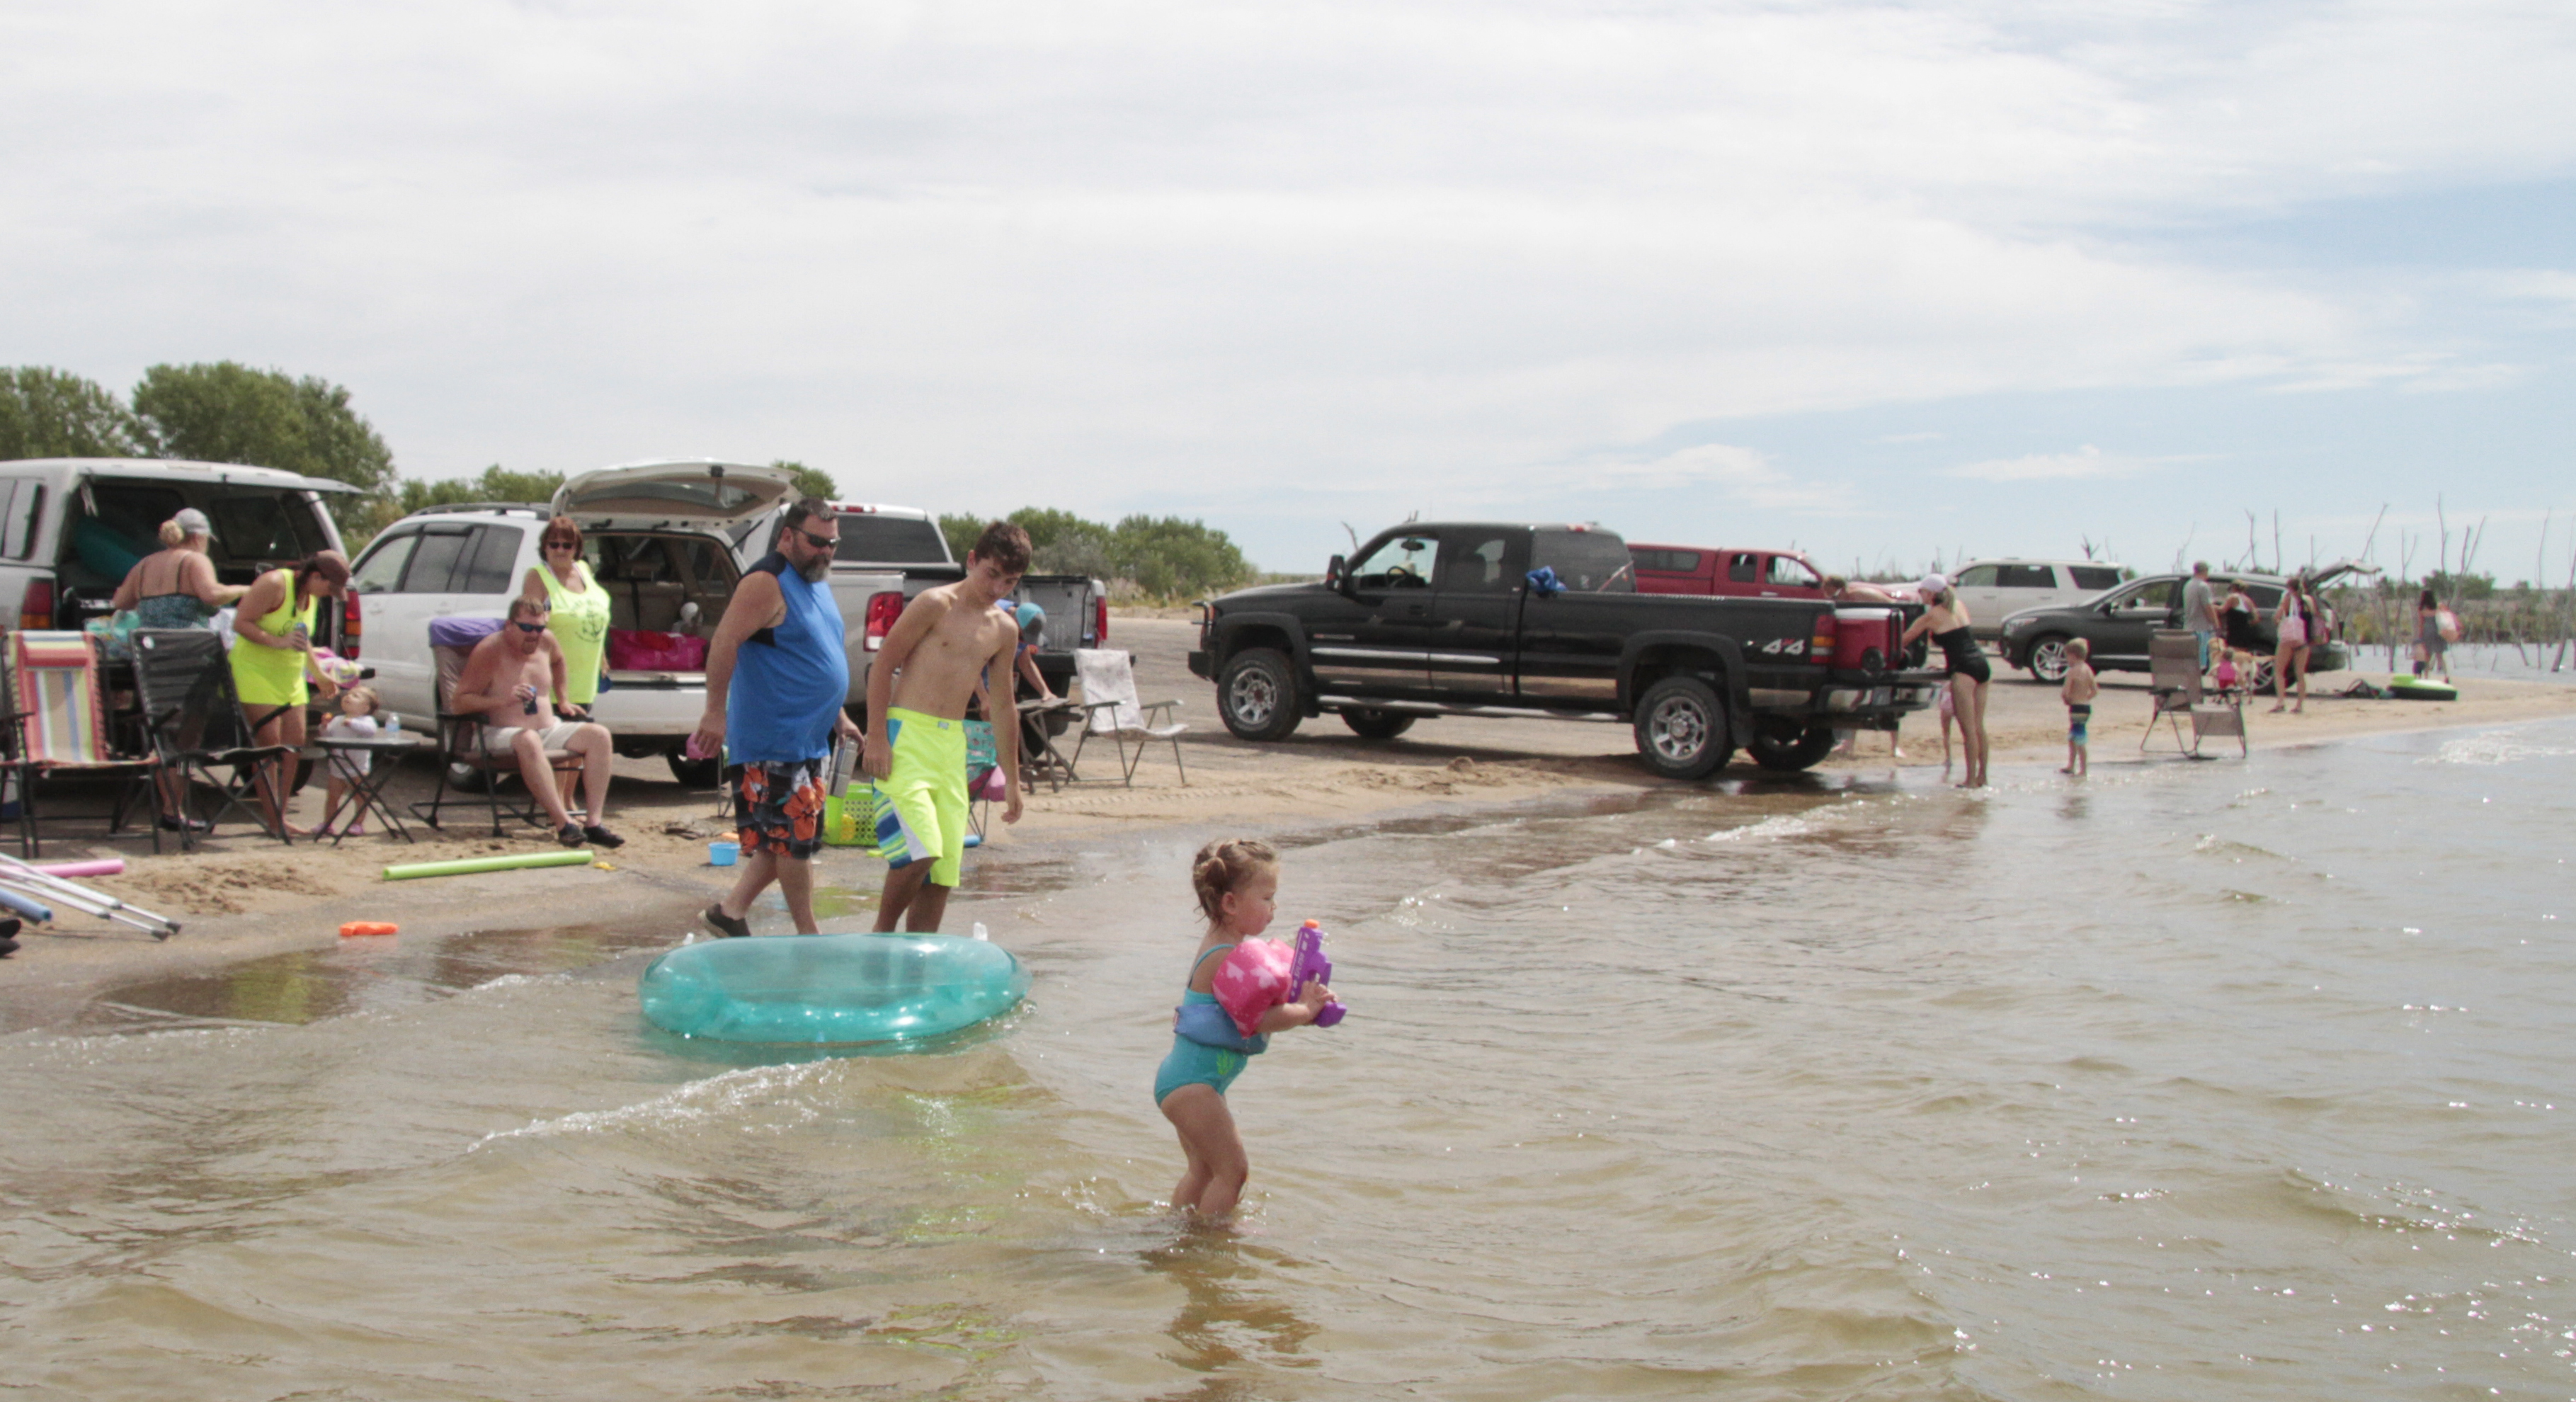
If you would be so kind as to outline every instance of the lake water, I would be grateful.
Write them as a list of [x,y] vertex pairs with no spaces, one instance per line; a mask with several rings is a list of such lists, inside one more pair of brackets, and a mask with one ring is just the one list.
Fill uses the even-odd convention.
[[2570,1081],[2576,725],[2551,724],[2271,751],[2244,762],[2102,767],[2086,785],[2015,770],[1993,794],[1805,780],[1291,835],[1281,915],[1327,922],[1351,1016],[1339,1029],[1284,1034],[1233,1089],[1256,1175],[1240,1234],[1190,1233],[1161,1213],[1180,1155],[1146,1096],[1194,938],[1183,871],[1200,833],[1023,848],[983,859],[951,920],[981,920],[1034,966],[1035,1000],[1006,1025],[936,1055],[770,1062],[721,1056],[643,1028],[634,977],[671,931],[568,928],[337,949],[116,992],[80,1028],[0,1037],[0,1376],[13,1396],[505,1398],[889,1396],[1099,1398],[2565,1398],[2576,1393],[2576,1087]]

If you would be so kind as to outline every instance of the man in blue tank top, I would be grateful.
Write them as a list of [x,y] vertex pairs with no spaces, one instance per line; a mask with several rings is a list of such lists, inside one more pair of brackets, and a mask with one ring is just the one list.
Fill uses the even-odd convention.
[[739,829],[743,871],[731,892],[704,913],[706,922],[719,936],[747,936],[750,904],[775,880],[799,934],[818,933],[812,900],[812,858],[822,844],[827,759],[838,737],[859,735],[843,708],[849,684],[844,625],[827,582],[838,541],[838,520],[829,502],[808,497],[788,508],[776,547],[742,577],[721,618],[706,659],[706,708],[691,742],[697,754],[726,754]]

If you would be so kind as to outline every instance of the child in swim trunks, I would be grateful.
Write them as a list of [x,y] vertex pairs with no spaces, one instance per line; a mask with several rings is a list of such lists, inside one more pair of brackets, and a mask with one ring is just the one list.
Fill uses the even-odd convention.
[[2059,772],[2080,776],[2089,774],[2088,726],[2093,702],[2100,690],[2095,672],[2089,665],[2089,645],[2082,639],[2073,639],[2066,644],[2067,669],[2061,687],[2061,696],[2069,713],[2068,764]]
[[[1157,1074],[1154,1093],[1159,1107],[1176,1129],[1188,1164],[1172,1195],[1173,1207],[1215,1223],[1234,1210],[1248,1178],[1248,1161],[1224,1095],[1251,1057],[1265,1050],[1269,1033],[1312,1024],[1332,994],[1321,981],[1309,980],[1294,1000],[1266,1010],[1254,1035],[1227,1049],[1175,1033],[1173,1047]],[[1214,978],[1225,955],[1240,941],[1261,934],[1274,915],[1279,877],[1278,854],[1265,843],[1241,839],[1212,842],[1200,850],[1193,863],[1192,884],[1207,923],[1183,998],[1183,1008],[1215,1005]]]

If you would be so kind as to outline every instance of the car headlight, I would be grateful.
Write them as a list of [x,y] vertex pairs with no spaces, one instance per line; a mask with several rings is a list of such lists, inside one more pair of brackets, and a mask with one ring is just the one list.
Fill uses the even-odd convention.
[[2007,619],[2003,625],[2003,631],[2007,634],[2013,634],[2022,631],[2028,627],[2032,620],[2025,618],[2016,618]]

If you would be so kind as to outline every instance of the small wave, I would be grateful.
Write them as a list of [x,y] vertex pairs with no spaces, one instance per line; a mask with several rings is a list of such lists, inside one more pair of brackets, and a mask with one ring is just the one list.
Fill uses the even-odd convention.
[[2251,858],[2272,861],[2285,860],[2281,855],[2255,845],[2240,842],[2213,834],[2202,834],[2193,845],[2193,853],[2223,857],[2231,861],[2241,862]]
[[[656,1127],[720,1119],[743,1108],[768,1102],[776,1093],[827,1072],[834,1063],[818,1062],[790,1066],[737,1068],[637,1104],[596,1111],[583,1111],[531,1122],[526,1126],[486,1134],[467,1149],[469,1153],[501,1140],[613,1131],[630,1127]],[[807,1106],[800,1117],[811,1121],[817,1114]]]
[[2418,764],[2450,764],[2495,766],[2538,758],[2557,757],[2576,754],[2576,749],[2528,743],[2508,732],[2487,732],[2446,740],[2435,754],[2417,759]]
[[1814,822],[1802,816],[1774,815],[1744,826],[1710,833],[1703,842],[1733,842],[1777,838],[1801,835],[1814,831]]

